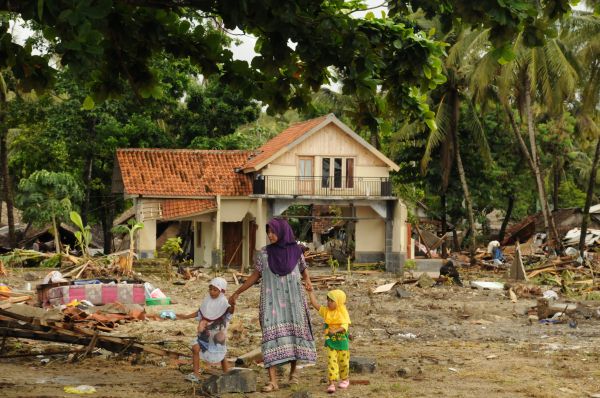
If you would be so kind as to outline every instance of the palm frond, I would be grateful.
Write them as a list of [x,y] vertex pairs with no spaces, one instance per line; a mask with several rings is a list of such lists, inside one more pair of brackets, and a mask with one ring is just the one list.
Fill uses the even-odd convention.
[[421,173],[425,172],[430,161],[434,149],[438,147],[440,143],[447,139],[447,130],[450,116],[448,106],[445,100],[445,95],[443,96],[438,105],[436,115],[436,119],[437,129],[430,132],[427,138],[424,153],[420,163],[421,167]]
[[485,131],[477,112],[474,102],[472,100],[467,102],[468,106],[468,110],[466,122],[469,131],[473,134],[473,138],[480,151],[480,153],[485,163],[489,165],[493,163],[491,152]]

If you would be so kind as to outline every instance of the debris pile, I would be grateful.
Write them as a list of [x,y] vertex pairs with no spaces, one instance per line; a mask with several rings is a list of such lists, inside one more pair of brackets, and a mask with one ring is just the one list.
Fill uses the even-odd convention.
[[126,315],[108,311],[100,311],[90,314],[73,307],[61,312],[56,310],[46,311],[40,308],[24,305],[16,305],[9,308],[0,309],[0,333],[4,338],[9,337],[65,343],[85,346],[86,348],[78,352],[88,355],[97,347],[122,355],[143,352],[177,359],[182,354],[151,346],[147,343],[141,343],[134,338],[109,336],[103,333],[112,329],[117,323],[130,320],[144,319],[144,311],[132,310]]

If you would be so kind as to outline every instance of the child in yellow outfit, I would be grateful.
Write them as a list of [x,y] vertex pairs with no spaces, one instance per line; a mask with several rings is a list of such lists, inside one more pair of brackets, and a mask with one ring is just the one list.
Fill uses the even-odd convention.
[[328,394],[336,391],[335,381],[340,380],[337,388],[346,389],[349,385],[349,348],[348,329],[351,322],[346,306],[346,294],[341,290],[337,289],[327,292],[327,306],[319,306],[315,295],[313,291],[309,292],[311,304],[319,313],[323,317],[325,324],[325,345],[328,355],[328,376],[329,384],[327,390]]

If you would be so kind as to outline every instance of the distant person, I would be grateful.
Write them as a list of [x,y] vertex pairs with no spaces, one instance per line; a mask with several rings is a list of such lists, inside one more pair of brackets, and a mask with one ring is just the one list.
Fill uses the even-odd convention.
[[220,363],[222,368],[223,372],[227,372],[229,368],[226,358],[227,348],[226,344],[227,330],[227,326],[231,318],[234,311],[234,304],[230,304],[225,295],[227,284],[226,280],[220,276],[211,280],[209,284],[209,293],[204,299],[198,311],[185,315],[176,315],[176,319],[187,319],[194,318],[198,319],[197,331],[198,335],[192,346],[193,358],[193,373],[186,376],[186,379],[193,382],[199,382],[200,370],[200,359],[208,363]]
[[308,304],[302,284],[303,279],[307,291],[312,291],[312,286],[301,247],[297,243],[290,225],[284,219],[272,219],[266,226],[267,234],[270,244],[257,253],[254,271],[242,285],[230,297],[229,302],[233,305],[241,294],[261,279],[259,316],[262,332],[262,350],[264,365],[268,370],[269,382],[262,388],[262,392],[271,392],[279,389],[275,365],[290,363],[290,371],[289,380],[290,384],[297,384],[299,380],[297,370],[297,361],[316,362],[316,352]]
[[463,284],[460,278],[460,275],[457,269],[454,264],[451,260],[448,260],[440,269],[440,276],[444,276],[452,279],[454,284],[458,285],[459,286],[463,286]]
[[338,289],[327,292],[327,306],[320,306],[315,296],[314,292],[310,291],[309,295],[312,306],[316,309],[324,320],[325,345],[328,355],[328,382],[327,393],[333,393],[337,390],[335,383],[339,380],[338,388],[343,389],[348,388],[350,384],[349,377],[349,338],[348,329],[351,322],[346,306],[346,294],[341,290]]

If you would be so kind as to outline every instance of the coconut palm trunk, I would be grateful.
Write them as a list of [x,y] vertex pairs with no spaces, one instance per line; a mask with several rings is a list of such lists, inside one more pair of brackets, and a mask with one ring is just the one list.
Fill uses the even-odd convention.
[[529,77],[526,74],[524,83],[525,105],[525,111],[527,119],[527,128],[530,145],[532,164],[538,192],[538,194],[543,215],[545,228],[548,239],[553,239],[553,247],[554,247],[560,250],[562,246],[554,223],[553,216],[549,209],[545,188],[544,180],[540,165],[539,157],[537,151],[537,147],[535,133],[535,129],[533,125],[533,112],[531,104],[530,81]]
[[460,98],[458,90],[454,89],[451,92],[452,116],[450,128],[454,147],[456,164],[462,188],[467,209],[467,215],[471,232],[471,239],[469,247],[471,265],[474,264],[475,260],[476,244],[476,233],[472,203],[460,152],[460,146],[458,134],[458,128],[460,113]]
[[506,213],[502,223],[501,226],[498,237],[498,240],[501,241],[504,239],[505,232],[512,213],[514,206],[515,200],[515,196],[511,194],[508,198],[508,203]]
[[59,231],[56,218],[54,215],[52,218],[52,223],[54,231],[54,233],[55,253],[59,254],[61,252]]
[[[9,246],[12,248],[16,247],[16,240],[14,214],[14,205],[11,184],[11,180],[8,167],[8,141],[7,137],[8,133],[7,128],[1,127],[3,131],[0,131],[0,172],[2,176],[2,195],[7,207],[7,218],[8,228]],[[6,115],[6,106],[8,91],[5,80],[0,72],[0,127],[3,123]],[[1,209],[1,201],[0,203],[0,211]]]
[[597,170],[600,165],[600,137],[599,135],[597,142],[588,184],[585,206],[584,205],[583,214],[581,228],[581,232],[579,246],[580,255],[583,257],[584,252],[585,248],[585,238],[589,221],[589,212],[593,196],[597,171]]

